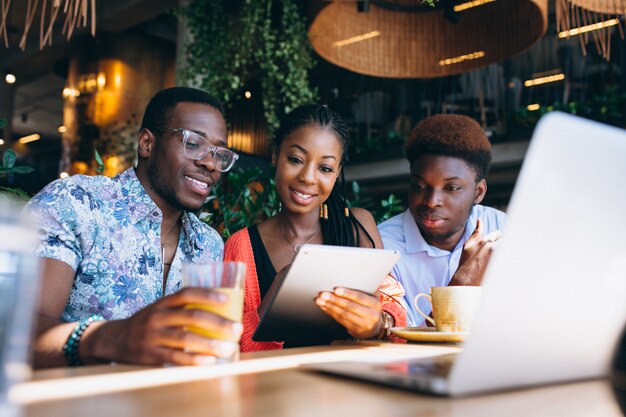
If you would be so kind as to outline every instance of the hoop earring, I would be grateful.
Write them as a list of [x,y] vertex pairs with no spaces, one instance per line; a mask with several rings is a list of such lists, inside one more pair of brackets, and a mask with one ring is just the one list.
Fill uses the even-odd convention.
[[349,218],[350,212],[349,213],[349,209],[346,205],[346,207],[344,207],[344,216],[347,218]]

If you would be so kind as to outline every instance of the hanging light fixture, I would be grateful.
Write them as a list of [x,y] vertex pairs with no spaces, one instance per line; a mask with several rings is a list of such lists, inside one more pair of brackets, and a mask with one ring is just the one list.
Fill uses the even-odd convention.
[[492,0],[442,1],[432,2],[432,6],[421,0],[370,0],[368,13],[358,12],[353,1],[334,1],[323,8],[315,18],[309,29],[309,38],[315,51],[323,58],[336,65],[358,73],[389,78],[421,78],[438,77],[462,73],[504,60],[528,48],[542,37],[547,28],[548,0]]
[[62,32],[69,41],[75,30],[81,27],[86,27],[89,20],[91,34],[95,37],[96,13],[96,0],[53,0],[40,2],[36,0],[22,0],[12,4],[10,0],[2,0],[0,10],[0,41],[4,42],[5,47],[9,48],[8,19],[11,7],[25,15],[24,28],[19,44],[20,49],[25,50],[27,37],[38,13],[40,17],[39,27],[40,31],[39,42],[40,49],[47,45],[52,45],[52,32],[59,15],[65,15]]
[[582,52],[586,55],[586,46],[590,34],[593,38],[598,52],[605,60],[610,61],[611,40],[613,28],[616,27],[622,39],[624,38],[623,22],[619,19],[626,17],[626,0],[556,0],[556,9],[557,31],[559,37],[579,36]]

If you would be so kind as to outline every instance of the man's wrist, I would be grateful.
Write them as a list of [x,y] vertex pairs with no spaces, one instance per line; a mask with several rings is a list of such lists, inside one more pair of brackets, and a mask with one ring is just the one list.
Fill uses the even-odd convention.
[[466,283],[468,280],[462,277],[456,277],[456,276],[452,278],[448,285],[449,286],[464,286],[468,285]]
[[97,313],[78,322],[72,330],[62,348],[62,353],[68,366],[78,366],[84,364],[81,355],[82,351],[81,346],[81,342],[83,342],[83,337],[91,325],[96,322],[104,320],[102,316]]
[[470,274],[464,271],[462,270],[464,269],[459,268],[453,276],[449,284],[447,285],[452,286],[464,286],[471,285],[472,283],[472,278]]

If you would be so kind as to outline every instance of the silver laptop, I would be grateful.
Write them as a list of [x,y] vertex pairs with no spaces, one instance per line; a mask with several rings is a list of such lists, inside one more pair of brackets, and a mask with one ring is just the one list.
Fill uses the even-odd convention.
[[561,113],[551,113],[540,120],[533,136],[508,209],[510,221],[488,268],[483,283],[483,299],[470,335],[458,356],[383,362],[346,362],[315,365],[318,370],[415,390],[453,396],[517,387],[607,376],[617,341],[626,323],[626,131]]

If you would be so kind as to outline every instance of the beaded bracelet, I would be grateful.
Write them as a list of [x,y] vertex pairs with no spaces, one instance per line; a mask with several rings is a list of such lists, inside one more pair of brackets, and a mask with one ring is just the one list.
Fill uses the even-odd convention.
[[83,365],[79,356],[79,345],[83,334],[89,325],[96,321],[100,321],[105,320],[103,316],[99,314],[96,314],[82,320],[74,329],[70,334],[62,349],[62,353],[66,361],[69,366],[78,366]]

